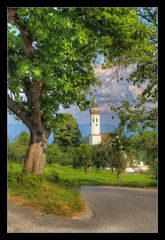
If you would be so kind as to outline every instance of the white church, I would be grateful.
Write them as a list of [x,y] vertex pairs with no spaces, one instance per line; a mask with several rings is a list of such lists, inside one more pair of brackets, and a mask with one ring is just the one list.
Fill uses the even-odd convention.
[[115,132],[101,133],[100,130],[100,112],[101,110],[98,104],[95,101],[94,105],[93,103],[90,109],[91,119],[90,123],[91,131],[91,132],[89,136],[89,144],[94,145],[99,144],[103,141],[110,138],[113,138],[116,134]]
[[100,125],[100,109],[98,105],[99,104],[94,103],[91,107],[90,109],[91,119],[91,125],[90,123],[91,130],[91,134],[89,136],[89,144],[93,145],[101,143]]

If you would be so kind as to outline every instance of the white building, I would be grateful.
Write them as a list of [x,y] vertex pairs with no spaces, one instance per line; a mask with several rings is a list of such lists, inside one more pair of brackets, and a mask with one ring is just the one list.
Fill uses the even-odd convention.
[[91,125],[90,123],[91,129],[91,134],[89,136],[89,144],[93,145],[98,144],[102,143],[101,142],[100,125],[100,110],[99,106],[95,103],[91,106],[90,110],[91,118]]

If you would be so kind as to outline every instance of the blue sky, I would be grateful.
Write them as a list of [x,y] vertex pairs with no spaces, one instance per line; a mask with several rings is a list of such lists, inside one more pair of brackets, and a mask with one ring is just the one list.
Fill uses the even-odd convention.
[[[132,70],[133,68],[124,69],[116,70],[115,68],[111,69],[101,69],[101,67],[97,67],[95,70],[96,77],[100,80],[101,86],[94,88],[96,92],[96,98],[97,102],[100,106],[101,110],[101,125],[110,125],[114,128],[116,128],[120,122],[119,118],[117,114],[111,111],[111,106],[115,106],[120,105],[124,101],[128,101],[132,103],[136,100],[136,98],[141,92],[144,87],[144,84],[139,88],[132,84],[127,82],[126,79]],[[65,113],[67,112],[72,114],[77,120],[80,125],[84,124],[85,125],[90,125],[90,114],[88,110],[81,112],[76,105],[72,105],[69,109],[64,109],[61,105],[59,111]],[[20,122],[16,121],[12,115],[8,115],[8,126],[13,128],[18,126],[18,123],[22,124],[21,120]],[[122,77],[126,80],[116,81]],[[114,117],[112,120],[112,116]]]

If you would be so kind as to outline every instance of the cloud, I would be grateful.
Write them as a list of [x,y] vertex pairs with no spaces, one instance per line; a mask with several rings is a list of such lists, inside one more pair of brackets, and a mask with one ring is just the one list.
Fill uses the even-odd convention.
[[[104,124],[112,124],[117,125],[120,121],[117,114],[111,111],[111,106],[116,106],[120,105],[123,101],[128,101],[131,103],[135,102],[138,95],[139,94],[141,93],[144,88],[146,84],[142,84],[139,88],[131,83],[132,82],[128,83],[127,79],[129,74],[133,71],[134,67],[130,65],[130,67],[126,69],[122,68],[119,69],[115,68],[106,69],[102,69],[99,67],[94,69],[96,76],[99,80],[101,82],[101,86],[100,87],[96,86],[91,88],[92,90],[96,89],[96,98],[97,102],[100,106],[101,110],[101,122]],[[71,113],[77,120],[79,124],[89,124],[90,122],[90,115],[89,110],[84,111],[80,111],[78,107],[76,105],[72,105],[69,109],[64,109],[60,104],[59,112],[64,113]],[[10,123],[14,123],[15,121],[12,116],[8,116],[8,122]],[[123,80],[119,80],[122,76]],[[114,118],[111,117],[114,116]]]
[[[94,70],[96,76],[99,80],[101,82],[101,86],[92,87],[91,89],[96,91],[96,100],[99,105],[100,105],[101,111],[101,122],[104,124],[115,124],[115,125],[119,124],[119,118],[117,114],[111,111],[111,106],[116,106],[120,105],[124,101],[128,101],[131,103],[135,103],[137,96],[141,93],[145,86],[145,84],[141,85],[139,88],[131,83],[127,81],[129,74],[133,71],[134,67],[135,66],[130,66],[130,67],[126,69],[122,68],[118,69],[115,68],[111,69],[102,69],[99,67]],[[62,108],[60,108],[60,112],[69,112],[77,119],[80,124],[86,124],[90,122],[90,114],[88,110],[83,112],[81,112],[77,106],[71,106],[70,108],[66,110]],[[115,116],[112,121],[112,115]],[[120,80],[121,76],[123,80]]]

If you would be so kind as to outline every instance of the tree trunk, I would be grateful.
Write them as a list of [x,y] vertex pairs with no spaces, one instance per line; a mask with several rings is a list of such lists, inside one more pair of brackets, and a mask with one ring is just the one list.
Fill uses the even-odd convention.
[[24,167],[24,171],[30,173],[37,175],[42,174],[45,166],[46,160],[45,151],[47,146],[47,142],[48,138],[45,133],[38,133],[33,131],[31,134],[29,146],[26,158],[25,157]]

